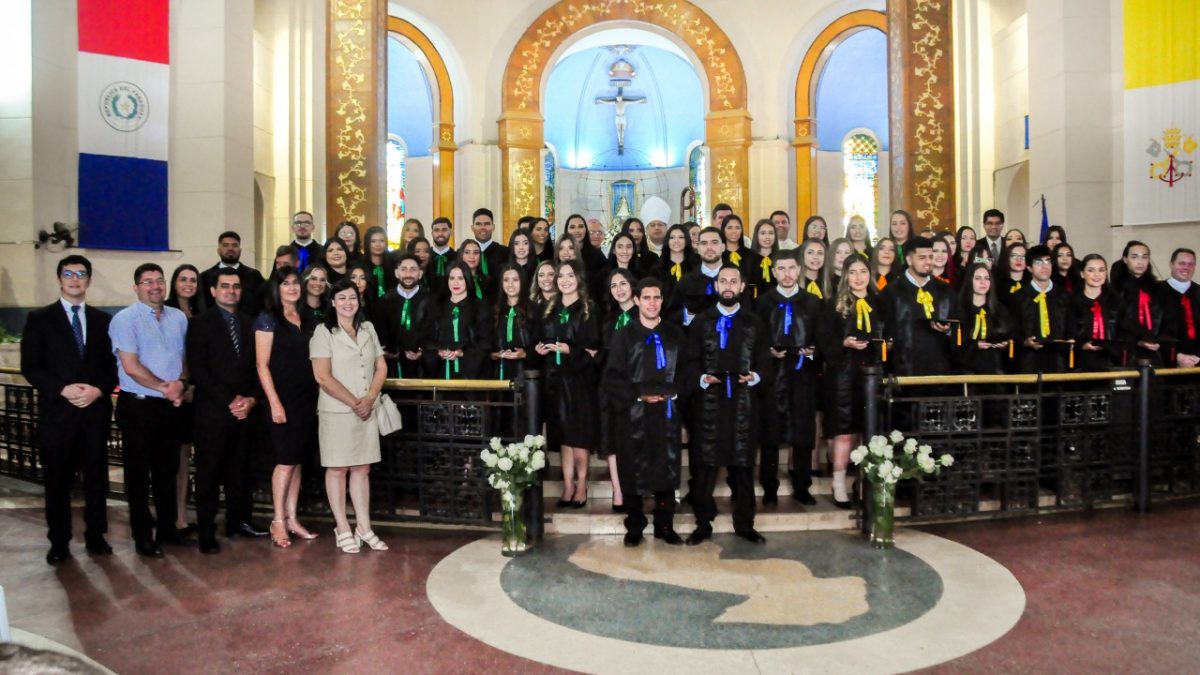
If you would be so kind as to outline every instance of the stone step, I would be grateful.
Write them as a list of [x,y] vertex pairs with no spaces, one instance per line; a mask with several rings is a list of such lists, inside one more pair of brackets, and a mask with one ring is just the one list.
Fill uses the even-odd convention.
[[[852,511],[836,508],[830,499],[819,497],[816,505],[806,507],[789,498],[781,498],[778,505],[766,507],[758,506],[754,528],[765,533],[785,531],[853,529],[856,525]],[[611,512],[611,499],[589,498],[586,508],[559,510],[556,505],[557,500],[546,498],[546,533],[558,534],[620,535],[625,533],[624,514]],[[728,497],[716,498],[718,514],[712,525],[715,533],[733,533],[732,504]],[[677,532],[685,536],[695,529],[695,520],[690,506],[679,504],[674,519],[674,526]],[[648,500],[645,505],[648,520],[652,520],[651,505]],[[652,523],[644,530],[647,536],[652,536],[653,528]]]
[[[546,453],[548,466],[561,467],[561,453],[556,450]],[[607,466],[605,458],[600,456],[596,453],[589,453],[589,466],[596,468]],[[787,464],[791,455],[791,449],[784,445],[780,450],[780,464],[783,465]],[[828,469],[828,454],[822,445],[819,456],[822,458],[822,466]],[[689,462],[688,454],[685,450],[681,459],[681,465],[687,466]]]
[[[609,472],[606,466],[588,469],[588,490],[589,498],[612,499],[613,490]],[[543,482],[544,497],[560,498],[563,493],[563,483],[560,470],[555,467]],[[832,479],[827,477],[814,477],[810,493],[814,495],[832,493]],[[786,496],[793,494],[792,484],[785,470],[781,469],[780,478],[779,495]],[[731,491],[724,479],[724,475],[719,475],[714,492],[714,497],[730,497]],[[681,484],[685,493],[690,474],[689,468],[684,466],[681,470]],[[763,488],[755,478],[755,494],[760,498],[763,493]],[[853,477],[848,477],[847,482],[848,488],[853,484]]]

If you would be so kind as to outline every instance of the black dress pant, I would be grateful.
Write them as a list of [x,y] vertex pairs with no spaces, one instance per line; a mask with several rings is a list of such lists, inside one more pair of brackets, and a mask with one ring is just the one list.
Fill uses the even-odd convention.
[[[728,466],[728,482],[731,488],[733,504],[733,521],[735,532],[742,533],[752,530],[756,511],[752,471],[749,467],[739,466]],[[716,515],[716,504],[713,496],[719,467],[698,464],[690,466],[693,473],[694,487],[692,500],[697,530],[707,529],[711,530],[711,523]]]
[[[653,492],[654,504],[653,515],[655,532],[673,529],[673,519],[675,511],[675,497],[674,490],[666,490]],[[631,494],[625,491],[625,502],[626,516],[624,523],[627,533],[639,533],[643,532],[648,522],[644,510],[644,496],[639,494]]]
[[215,534],[215,520],[219,505],[220,489],[224,485],[227,530],[249,521],[252,507],[251,474],[249,448],[253,430],[253,415],[245,420],[238,420],[229,414],[225,420],[197,418],[195,459],[196,465],[195,491],[198,531],[207,534]]
[[[179,409],[164,398],[141,398],[123,392],[118,398],[116,420],[122,436],[126,496],[129,504],[131,529],[134,542],[152,542],[156,525],[159,533],[174,533],[177,514],[176,497],[176,475],[179,463]],[[156,513],[151,515],[149,503],[152,492]]]
[[111,422],[111,405],[98,401],[87,409],[70,411],[69,417],[55,419],[53,433],[44,433],[41,448],[41,462],[44,480],[45,514],[48,527],[48,538],[53,546],[66,546],[72,538],[72,519],[70,509],[71,489],[77,470],[82,472],[85,501],[84,518],[86,539],[90,540],[104,535],[107,531],[106,501],[108,488],[107,444]]

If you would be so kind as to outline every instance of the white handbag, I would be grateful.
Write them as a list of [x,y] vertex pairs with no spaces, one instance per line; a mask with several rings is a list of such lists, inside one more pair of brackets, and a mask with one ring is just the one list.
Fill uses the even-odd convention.
[[388,394],[382,392],[377,400],[377,406],[376,415],[379,432],[383,437],[402,430],[402,416],[397,406]]

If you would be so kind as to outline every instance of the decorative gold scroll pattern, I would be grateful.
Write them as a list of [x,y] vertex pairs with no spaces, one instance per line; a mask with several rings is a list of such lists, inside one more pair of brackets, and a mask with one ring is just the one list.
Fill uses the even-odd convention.
[[336,191],[335,204],[340,208],[342,218],[360,223],[366,222],[366,213],[362,210],[367,201],[367,141],[364,131],[368,111],[360,98],[360,90],[369,79],[371,63],[371,8],[363,0],[334,0],[332,7],[333,47],[334,51],[332,79],[332,107],[336,120],[334,126],[335,154],[342,168],[336,172]]
[[946,130],[939,115],[944,106],[942,98],[945,88],[939,88],[939,69],[944,68],[941,62],[945,55],[942,47],[942,2],[938,0],[915,0],[912,12],[910,40],[911,52],[915,59],[913,77],[923,85],[913,105],[913,116],[916,123],[912,131],[912,138],[915,144],[912,191],[915,202],[915,218],[931,229],[939,231],[941,207],[947,196],[942,158],[946,148],[945,141]]
[[725,157],[716,161],[714,171],[714,188],[715,202],[734,205],[741,204],[741,188],[737,169],[738,165],[736,159],[729,157]]
[[710,109],[739,109],[745,107],[744,75],[741,63],[728,38],[707,14],[686,0],[655,2],[644,0],[600,0],[593,2],[559,3],[540,15],[522,37],[513,55],[518,61],[510,61],[507,69],[505,95],[513,99],[503,107],[507,110],[539,110],[540,82],[549,57],[565,38],[583,28],[602,21],[626,19],[642,20],[667,28],[684,40],[704,63],[709,85]]
[[516,213],[525,214],[536,213],[538,197],[537,192],[537,182],[539,178],[537,163],[532,159],[516,161],[513,166],[512,178],[513,182],[513,205]]

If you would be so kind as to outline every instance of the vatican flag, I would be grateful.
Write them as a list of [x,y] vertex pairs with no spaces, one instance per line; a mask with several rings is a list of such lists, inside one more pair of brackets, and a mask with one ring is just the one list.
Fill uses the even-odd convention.
[[1129,225],[1200,221],[1200,44],[1200,3],[1196,0],[1124,0],[1124,224]]

